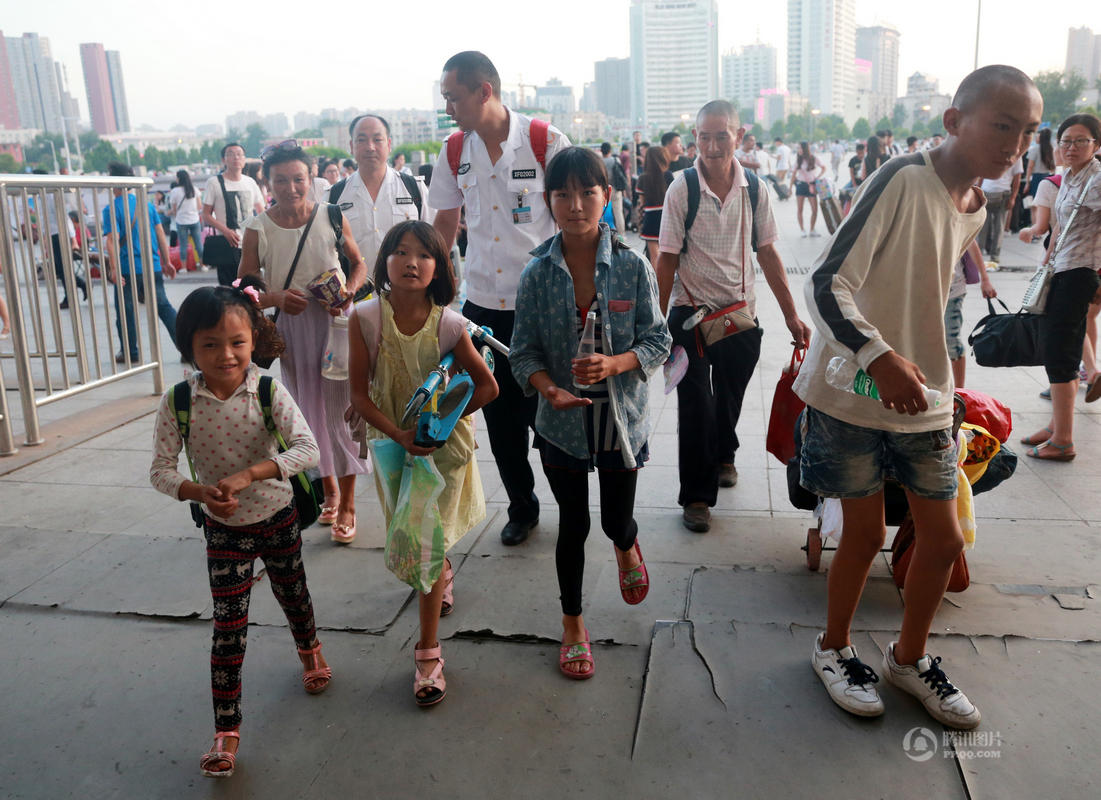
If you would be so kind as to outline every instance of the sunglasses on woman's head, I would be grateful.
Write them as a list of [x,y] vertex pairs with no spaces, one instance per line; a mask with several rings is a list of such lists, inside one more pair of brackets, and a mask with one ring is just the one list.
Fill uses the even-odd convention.
[[278,151],[290,151],[298,149],[299,145],[296,139],[291,138],[273,145],[269,145],[263,148],[260,153],[261,160],[267,160],[273,154]]

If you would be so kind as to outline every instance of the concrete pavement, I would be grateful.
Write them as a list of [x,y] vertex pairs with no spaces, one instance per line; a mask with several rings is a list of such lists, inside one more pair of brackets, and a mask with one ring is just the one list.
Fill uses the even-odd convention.
[[[1077,405],[1075,462],[1038,464],[1022,456],[1014,478],[977,500],[978,542],[968,556],[973,586],[945,600],[930,648],[984,713],[979,735],[948,735],[907,697],[881,683],[888,713],[876,720],[858,720],[832,705],[808,664],[811,644],[824,623],[828,552],[821,573],[807,571],[802,550],[810,515],[789,506],[783,469],[763,448],[774,383],[790,354],[789,338],[762,280],[759,312],[765,333],[761,364],[750,386],[740,427],[739,484],[721,492],[710,534],[691,534],[681,526],[676,501],[676,401],[654,380],[652,459],[641,473],[636,515],[653,587],[642,606],[627,607],[619,597],[614,559],[594,517],[585,587],[586,620],[595,644],[596,676],[588,682],[569,682],[556,672],[560,621],[553,561],[557,513],[537,465],[542,522],[527,544],[507,549],[497,539],[507,504],[482,430],[478,455],[487,498],[488,518],[454,549],[456,610],[441,626],[449,696],[438,708],[423,711],[412,704],[412,651],[418,623],[412,593],[384,569],[381,520],[372,480],[358,483],[359,538],[350,548],[331,545],[323,527],[306,531],[304,558],[333,683],[322,696],[306,696],[286,624],[264,581],[253,592],[239,767],[229,782],[201,778],[196,764],[212,737],[208,668],[210,602],[202,541],[183,506],[155,492],[147,483],[152,415],[139,407],[121,424],[112,407],[148,392],[148,377],[82,396],[80,408],[46,423],[54,448],[0,460],[0,627],[4,642],[0,796],[13,798],[348,797],[787,797],[926,797],[1095,796],[1101,783],[1096,706],[1101,633],[1101,508],[1095,493],[1101,470],[1101,405]],[[881,652],[897,631],[902,605],[883,557],[875,565],[854,626],[854,640],[866,662],[878,668]],[[1015,435],[1046,424],[1042,369],[983,369],[971,363],[967,385],[994,394],[1013,408]],[[799,239],[793,201],[776,205],[784,259],[796,294],[825,239]],[[1039,250],[1012,240],[1005,244],[1002,264],[1030,269]],[[1028,273],[1001,272],[994,284],[1015,308]],[[975,289],[965,302],[965,331],[986,312]],[[205,277],[168,285],[175,304]],[[171,362],[166,380],[178,380],[181,367]]]

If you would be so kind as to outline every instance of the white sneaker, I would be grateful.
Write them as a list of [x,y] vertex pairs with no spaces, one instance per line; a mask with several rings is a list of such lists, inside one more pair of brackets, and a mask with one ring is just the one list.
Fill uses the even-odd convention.
[[894,658],[895,643],[891,643],[884,654],[883,667],[884,676],[888,682],[919,699],[933,718],[945,725],[959,729],[972,729],[977,727],[981,720],[980,712],[959,689],[953,686],[939,666],[941,657],[932,658],[927,653],[913,666],[899,666]]
[[805,231],[801,231],[801,238],[807,238],[808,235],[806,231],[804,230]]
[[884,706],[874,685],[880,679],[871,668],[861,662],[853,646],[846,646],[839,651],[835,649],[821,649],[824,633],[819,633],[812,654],[812,666],[826,688],[832,700],[843,709],[858,716],[871,717],[882,715]]

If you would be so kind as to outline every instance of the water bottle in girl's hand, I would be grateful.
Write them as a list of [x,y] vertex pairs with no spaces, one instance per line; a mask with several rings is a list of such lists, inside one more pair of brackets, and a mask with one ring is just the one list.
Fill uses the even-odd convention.
[[[583,332],[579,342],[575,357],[577,359],[583,359],[595,354],[595,331],[596,315],[595,311],[589,311],[587,315]],[[579,383],[575,376],[573,383],[575,387],[584,388],[591,388],[590,384]]]
[[[872,378],[853,362],[837,355],[830,360],[825,373],[825,381],[832,387],[849,393],[867,397],[872,399],[879,400],[878,388]],[[929,408],[935,408],[940,404],[941,392],[930,388],[922,384],[922,389]]]

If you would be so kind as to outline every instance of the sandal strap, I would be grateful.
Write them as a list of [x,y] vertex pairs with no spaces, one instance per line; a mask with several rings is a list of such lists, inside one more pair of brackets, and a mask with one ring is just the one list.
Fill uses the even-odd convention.
[[560,663],[570,663],[578,661],[592,662],[591,642],[586,641],[569,644],[563,644],[560,648]]
[[297,649],[297,652],[301,655],[310,655],[315,656],[321,653],[322,644],[318,640],[316,644],[313,648],[307,649]]
[[415,660],[419,661],[426,660],[439,659],[441,656],[441,646],[438,645],[434,647],[423,649],[415,649]]

